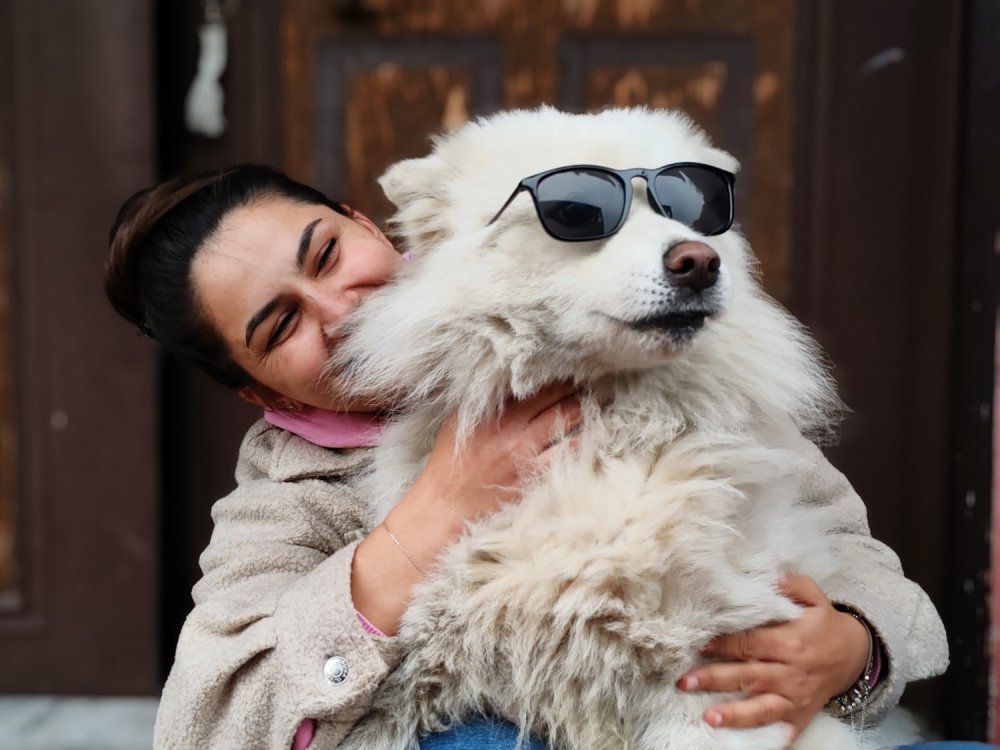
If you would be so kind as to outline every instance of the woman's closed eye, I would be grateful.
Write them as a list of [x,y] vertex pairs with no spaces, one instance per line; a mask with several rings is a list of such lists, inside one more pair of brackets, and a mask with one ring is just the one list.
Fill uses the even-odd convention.
[[331,237],[327,243],[325,244],[318,257],[316,265],[316,275],[318,275],[323,271],[325,267],[331,263],[331,258],[335,263],[336,259],[337,242],[335,237]]
[[294,326],[298,318],[298,309],[292,309],[282,313],[277,317],[271,333],[268,337],[264,348],[265,352],[269,352],[275,347],[284,342],[294,330]]

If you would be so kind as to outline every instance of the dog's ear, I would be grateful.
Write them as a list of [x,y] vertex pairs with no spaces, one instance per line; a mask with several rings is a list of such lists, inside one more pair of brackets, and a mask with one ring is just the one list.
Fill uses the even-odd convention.
[[418,254],[447,238],[449,233],[445,219],[447,215],[445,186],[446,170],[443,160],[435,153],[427,157],[403,160],[393,165],[378,180],[385,194],[397,208],[396,213],[388,220],[392,230],[402,241],[402,250]]
[[[654,122],[659,122],[663,128],[665,137],[670,138],[679,134],[685,142],[696,144],[700,153],[697,158],[701,161],[735,173],[740,170],[740,162],[730,153],[713,145],[705,130],[689,115],[679,110],[650,110],[641,106],[638,111],[648,117],[656,118]],[[622,110],[626,117],[631,117],[635,109]]]
[[712,146],[708,148],[708,155],[705,162],[719,167],[735,174],[740,171],[741,165],[737,158],[725,150]]
[[437,156],[431,155],[426,157],[406,159],[393,164],[378,180],[386,196],[400,209],[404,208],[420,195],[420,194],[441,171],[436,166]]

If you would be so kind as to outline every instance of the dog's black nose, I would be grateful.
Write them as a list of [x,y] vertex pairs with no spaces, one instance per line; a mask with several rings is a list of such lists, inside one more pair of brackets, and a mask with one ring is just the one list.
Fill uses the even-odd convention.
[[691,241],[678,243],[667,250],[663,256],[663,262],[667,277],[678,287],[688,288],[697,293],[714,285],[718,279],[721,261],[717,253],[705,243]]

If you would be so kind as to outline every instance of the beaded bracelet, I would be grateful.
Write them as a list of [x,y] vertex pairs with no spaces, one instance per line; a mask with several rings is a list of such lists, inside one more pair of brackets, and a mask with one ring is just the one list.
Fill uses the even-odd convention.
[[865,619],[857,612],[845,605],[839,604],[833,604],[836,609],[853,617],[864,626],[868,639],[869,650],[865,668],[858,680],[845,692],[832,698],[826,705],[826,709],[836,718],[845,718],[865,709],[869,698],[878,682],[882,669],[881,648],[871,628]]

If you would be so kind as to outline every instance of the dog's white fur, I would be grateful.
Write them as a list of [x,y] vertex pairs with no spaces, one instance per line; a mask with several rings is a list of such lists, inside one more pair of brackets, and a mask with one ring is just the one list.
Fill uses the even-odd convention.
[[[766,750],[786,746],[780,727],[714,731],[700,717],[720,697],[679,692],[674,681],[699,660],[698,651],[711,637],[797,616],[798,608],[775,590],[780,572],[793,569],[822,580],[837,573],[824,537],[797,503],[798,485],[810,462],[795,441],[829,430],[840,406],[812,339],[758,287],[750,248],[735,229],[708,239],[650,209],[641,180],[635,182],[631,212],[620,233],[597,243],[562,243],[544,234],[528,195],[521,194],[492,226],[487,223],[522,177],[560,166],[587,162],[621,169],[694,160],[735,171],[739,165],[682,115],[638,108],[572,116],[546,108],[495,115],[438,140],[430,157],[397,163],[381,181],[398,210],[395,222],[414,260],[397,280],[373,295],[347,324],[348,336],[330,367],[361,393],[393,399],[403,412],[384,437],[370,481],[380,519],[418,475],[443,416],[457,409],[461,432],[498,411],[508,393],[525,396],[554,381],[572,379],[586,392],[582,447],[529,484],[522,501],[471,527],[416,593],[399,632],[406,656],[378,691],[373,708],[347,741],[350,748],[414,748],[416,734],[446,727],[485,710],[544,736],[552,748],[646,748]],[[722,260],[718,284],[698,295],[679,290],[665,277],[663,253],[683,239],[709,243]],[[843,724],[820,714],[794,745],[798,750],[869,748]],[[702,330],[638,330],[628,324],[669,311],[711,312]]]

